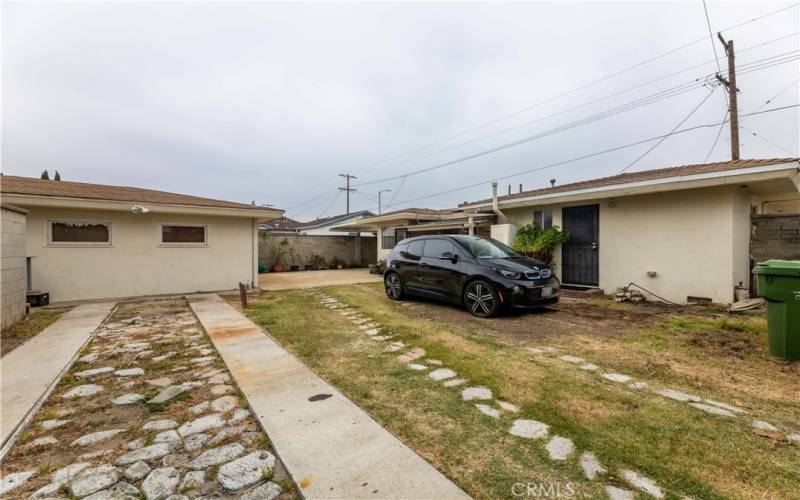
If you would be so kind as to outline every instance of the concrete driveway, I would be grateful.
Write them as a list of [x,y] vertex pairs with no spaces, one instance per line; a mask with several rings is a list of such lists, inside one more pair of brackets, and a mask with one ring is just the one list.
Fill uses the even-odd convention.
[[272,273],[259,274],[259,288],[270,291],[293,289],[311,288],[325,286],[380,282],[383,278],[379,275],[369,274],[368,269],[357,269],[325,270]]

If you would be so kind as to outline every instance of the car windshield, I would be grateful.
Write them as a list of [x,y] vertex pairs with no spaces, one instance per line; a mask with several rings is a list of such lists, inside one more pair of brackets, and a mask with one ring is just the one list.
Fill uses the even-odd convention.
[[521,256],[508,246],[496,240],[489,238],[488,239],[473,237],[462,237],[457,240],[465,246],[475,258],[482,259],[510,258],[515,257]]

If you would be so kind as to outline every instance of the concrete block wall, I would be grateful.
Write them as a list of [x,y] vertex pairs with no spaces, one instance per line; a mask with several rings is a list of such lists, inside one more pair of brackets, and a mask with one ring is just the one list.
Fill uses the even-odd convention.
[[27,272],[25,248],[26,212],[15,207],[3,205],[0,227],[0,261],[2,261],[2,267],[0,271],[0,287],[2,291],[2,329],[6,328],[25,315],[26,307]]
[[[297,256],[297,264],[302,268],[312,254],[323,256],[328,263],[334,256],[350,264],[357,261],[357,238],[353,236],[291,235],[274,235],[261,232],[259,238],[258,258],[268,270],[274,262],[270,249],[270,245],[277,244],[286,239]],[[363,266],[377,262],[377,238],[361,236],[361,258],[359,264]],[[287,266],[293,264],[288,256],[284,259]]]

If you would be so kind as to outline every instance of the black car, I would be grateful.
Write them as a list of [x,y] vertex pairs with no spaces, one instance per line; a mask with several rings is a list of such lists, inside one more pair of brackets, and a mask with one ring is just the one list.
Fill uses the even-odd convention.
[[390,299],[400,300],[408,294],[442,300],[462,305],[475,316],[490,317],[509,307],[539,307],[558,302],[560,283],[546,264],[519,254],[509,247],[493,239],[466,235],[437,235],[416,237],[403,240],[394,247],[386,260],[384,275],[385,292]]

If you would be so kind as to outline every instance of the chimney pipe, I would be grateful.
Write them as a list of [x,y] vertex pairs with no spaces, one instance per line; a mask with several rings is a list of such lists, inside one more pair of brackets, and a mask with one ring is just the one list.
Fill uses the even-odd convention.
[[519,185],[519,192],[522,193],[523,191],[523,185],[521,182]]
[[551,179],[550,181],[551,187],[555,187],[556,181],[556,179]]
[[498,197],[497,193],[498,183],[496,182],[492,182],[492,211],[496,214],[498,218],[498,222],[507,223],[508,220],[504,213],[499,209],[498,204]]

